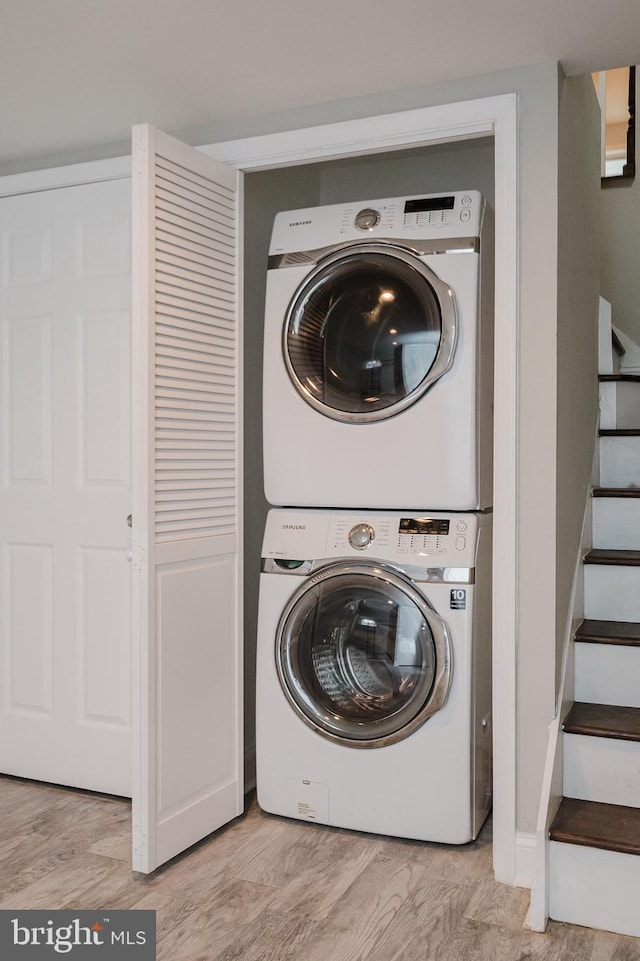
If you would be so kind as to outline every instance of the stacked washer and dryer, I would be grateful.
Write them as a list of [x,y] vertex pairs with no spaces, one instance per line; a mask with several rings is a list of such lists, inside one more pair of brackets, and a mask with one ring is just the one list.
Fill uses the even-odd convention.
[[493,227],[491,210],[477,191],[467,191],[327,206],[281,213],[275,219],[268,263],[264,355],[264,465],[266,498],[271,505],[264,537],[258,625],[256,719],[258,803],[268,812],[351,829],[458,844],[475,838],[489,810],[491,797],[491,598]]

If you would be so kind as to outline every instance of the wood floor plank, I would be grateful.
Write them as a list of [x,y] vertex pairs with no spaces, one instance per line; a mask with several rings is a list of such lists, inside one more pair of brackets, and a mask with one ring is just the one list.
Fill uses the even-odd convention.
[[588,961],[640,961],[640,939],[603,931],[594,931],[593,936],[593,943],[592,952],[588,957]]
[[243,868],[253,858],[283,829],[279,823],[272,823],[264,818],[253,818],[237,820],[204,840],[157,871],[149,881],[150,885],[164,891],[197,903],[207,900],[218,881],[225,876],[241,877]]
[[100,855],[124,862],[130,865],[132,854],[132,848],[130,831],[125,831],[102,838],[88,848],[89,853]]
[[280,891],[271,904],[271,910],[319,920],[327,915],[378,853],[379,845],[372,839],[335,831],[319,836],[320,843],[316,845],[307,861],[298,861],[298,872],[288,880],[283,877],[280,882]]
[[[308,961],[307,946],[315,941],[316,923],[308,919],[266,911],[251,923],[243,926],[238,932],[234,942],[218,955],[208,953],[188,955],[188,961]],[[158,961],[174,961],[171,957],[158,955]]]
[[469,886],[456,884],[427,877],[425,873],[424,882],[418,886],[412,896],[408,897],[367,956],[367,961],[422,961],[426,958],[442,958],[464,919],[464,914],[473,891]]
[[[263,814],[252,799],[246,814],[149,877],[131,873],[126,855],[131,810],[127,802],[71,792],[0,776],[0,901],[13,908],[44,907],[151,909],[157,911],[158,961],[526,961],[640,961],[640,940],[552,923],[546,935],[525,933],[521,923],[529,892],[495,883],[492,872],[490,823],[486,825],[477,841],[460,847],[399,840],[331,829]],[[270,879],[268,885],[237,876],[244,874]],[[268,866],[264,856],[267,851],[282,863]]]
[[387,928],[397,916],[403,904],[428,882],[425,869],[420,865],[395,861],[387,858],[377,857],[359,876],[323,922],[318,922],[313,941],[305,945],[304,961],[363,961],[368,958]]
[[172,934],[179,925],[188,922],[197,930],[199,906],[156,890],[147,890],[141,899],[136,901],[130,905],[131,909],[140,910],[154,910],[156,914],[156,940],[158,946],[165,937]]
[[198,905],[191,915],[187,915],[167,929],[166,924],[159,940],[161,948],[158,956],[177,961],[191,961],[192,957],[202,955],[211,959],[216,958],[234,945],[238,938],[239,933],[263,913],[276,893],[273,888],[228,878],[217,885],[210,899]]
[[493,878],[492,855],[492,843],[490,829],[483,830],[479,838],[474,842],[464,845],[438,845],[437,850],[427,865],[428,875],[458,883],[472,885],[476,887],[485,880]]
[[496,885],[492,879],[485,879],[476,889],[465,914],[465,918],[497,926],[521,930],[529,906],[530,894],[528,890],[521,888],[502,885]]
[[593,948],[593,933],[586,929],[549,920],[548,930],[542,934],[525,930],[522,941],[522,950],[523,956],[532,961],[582,961],[589,961]]
[[523,935],[523,930],[512,929],[463,918],[450,939],[443,946],[440,954],[436,955],[437,961],[517,961],[525,961],[529,956],[521,950]]
[[275,837],[242,866],[238,866],[236,876],[248,881],[282,887],[317,866],[321,871],[327,862],[327,847],[334,848],[336,835],[335,830],[323,825],[309,824],[305,822],[291,823],[274,818],[271,824],[279,829]]
[[[137,880],[132,873],[129,865],[113,860],[104,859],[104,865],[110,865],[109,873],[88,886],[82,894],[82,905],[84,910],[98,910],[102,909],[117,910],[131,910],[143,896],[145,891],[144,881]],[[77,895],[74,895],[64,907],[70,909],[76,909]]]
[[74,908],[78,908],[87,888],[106,878],[114,869],[114,863],[85,853],[65,861],[61,860],[44,875],[32,883],[11,894],[0,902],[0,909],[61,909],[72,904]]

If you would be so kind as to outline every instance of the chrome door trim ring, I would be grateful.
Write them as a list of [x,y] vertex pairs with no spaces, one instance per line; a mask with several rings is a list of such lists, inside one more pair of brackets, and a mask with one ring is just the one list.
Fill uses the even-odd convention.
[[[458,334],[458,313],[454,291],[414,254],[406,249],[392,244],[376,243],[362,243],[343,248],[321,259],[299,285],[290,300],[285,315],[282,331],[281,351],[290,381],[301,398],[315,410],[335,421],[362,424],[386,420],[404,410],[421,398],[432,385],[452,368]],[[357,254],[376,254],[399,260],[416,271],[433,290],[440,308],[442,325],[441,337],[435,359],[422,381],[399,401],[375,411],[354,413],[338,410],[318,400],[299,379],[291,361],[287,345],[287,337],[292,318],[299,302],[320,275],[329,267]]]
[[[344,746],[365,749],[384,747],[405,739],[421,727],[428,719],[445,705],[451,685],[453,669],[453,647],[449,628],[427,599],[402,572],[386,564],[373,561],[355,561],[347,560],[326,564],[311,575],[293,593],[282,611],[276,630],[274,655],[276,669],[282,692],[298,717],[310,728],[326,739]],[[406,721],[401,720],[398,727],[378,737],[350,737],[340,733],[338,724],[331,725],[330,714],[312,707],[313,701],[299,686],[290,685],[288,677],[293,674],[283,650],[288,621],[298,605],[312,588],[331,579],[353,574],[369,576],[387,583],[403,592],[418,608],[429,625],[435,649],[436,672],[425,701],[411,713],[405,709],[402,715],[410,715]],[[410,700],[405,708],[412,706]]]

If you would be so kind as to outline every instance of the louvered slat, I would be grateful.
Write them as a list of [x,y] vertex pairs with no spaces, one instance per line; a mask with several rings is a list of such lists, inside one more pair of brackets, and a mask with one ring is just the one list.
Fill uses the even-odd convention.
[[237,485],[235,425],[237,417],[236,379],[235,238],[233,202],[227,190],[162,158],[156,160],[156,228],[157,234],[155,376],[155,528],[158,541],[235,531]]
[[[156,245],[158,256],[162,257],[163,262],[171,262],[171,258],[182,255],[187,257],[193,270],[199,267],[210,274],[212,267],[217,263],[224,264],[224,260],[216,257],[211,250],[206,247],[195,243],[191,243],[185,239],[168,238],[157,240]],[[220,272],[226,276],[219,277],[223,281],[227,276],[231,281],[234,276],[230,266]]]
[[[164,216],[182,228],[193,230],[196,236],[203,236],[217,241],[223,249],[227,246],[228,238],[225,225],[219,224],[195,212],[189,211],[166,199],[158,198],[157,209],[159,216]],[[228,243],[229,252],[233,251],[233,243]]]
[[207,273],[206,268],[194,269],[194,265],[186,256],[178,257],[167,255],[159,255],[156,260],[158,277],[166,276],[189,282],[190,287],[208,293],[212,292],[221,299],[233,304],[235,286],[231,278],[213,278],[211,272]]
[[187,319],[212,327],[212,332],[222,337],[226,331],[228,336],[235,336],[235,319],[221,321],[220,317],[216,316],[212,326],[210,313],[207,308],[199,309],[199,304],[186,305],[173,298],[171,294],[156,295],[156,305],[158,317],[173,318],[182,320]]
[[156,162],[156,169],[159,176],[164,177],[177,185],[181,185],[187,189],[198,192],[200,196],[206,197],[213,203],[230,212],[234,210],[234,192],[223,185],[215,183],[192,170],[182,167],[166,157],[158,156]]
[[212,238],[200,236],[191,229],[187,229],[167,220],[158,220],[157,243],[165,246],[193,251],[209,260],[216,265],[217,272],[224,276],[229,275],[234,276],[235,252],[230,251],[228,246]]

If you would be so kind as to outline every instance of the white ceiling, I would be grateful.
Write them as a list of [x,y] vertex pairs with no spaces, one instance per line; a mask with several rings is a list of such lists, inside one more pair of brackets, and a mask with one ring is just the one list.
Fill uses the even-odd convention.
[[88,158],[128,139],[131,123],[148,121],[176,133],[293,108],[547,61],[560,61],[568,74],[580,74],[639,61],[640,0],[322,0],[313,4],[300,0],[59,0],[0,0],[0,172],[43,165],[55,157]]

